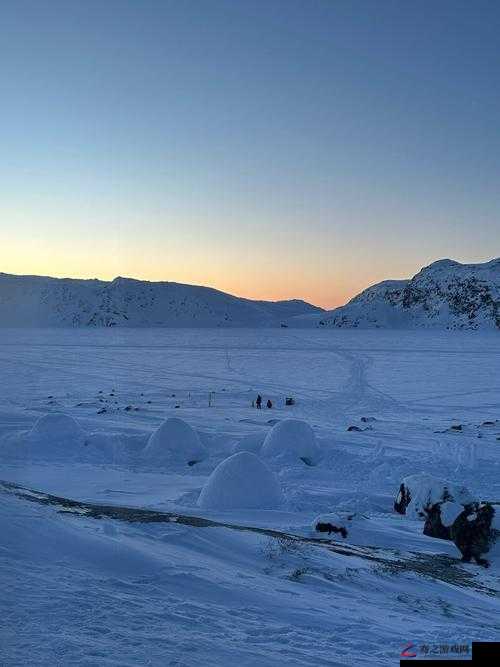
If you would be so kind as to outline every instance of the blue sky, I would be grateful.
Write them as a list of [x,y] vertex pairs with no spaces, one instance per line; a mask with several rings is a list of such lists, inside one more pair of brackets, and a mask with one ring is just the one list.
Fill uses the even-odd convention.
[[340,303],[377,279],[406,277],[440,256],[477,262],[500,254],[500,4],[496,2],[425,2],[294,0],[175,0],[85,0],[19,0],[2,3],[0,13],[1,146],[0,271],[109,278],[119,275],[207,284],[245,296],[263,298],[300,297],[328,306]]

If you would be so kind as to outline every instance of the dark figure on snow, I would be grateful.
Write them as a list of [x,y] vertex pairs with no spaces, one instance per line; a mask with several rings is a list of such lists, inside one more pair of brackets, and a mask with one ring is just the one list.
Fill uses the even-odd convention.
[[262,405],[262,398],[260,394],[257,397],[256,401],[256,405],[257,409],[261,409]]
[[269,398],[266,405],[268,409],[271,409],[273,404],[272,403],[272,402]]

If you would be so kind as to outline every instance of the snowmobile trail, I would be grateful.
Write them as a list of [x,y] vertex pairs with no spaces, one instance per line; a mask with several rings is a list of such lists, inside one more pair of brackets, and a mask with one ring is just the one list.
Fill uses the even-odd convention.
[[199,528],[221,528],[237,531],[245,531],[298,544],[324,549],[334,554],[358,558],[372,563],[379,571],[392,574],[413,574],[461,588],[469,589],[494,597],[499,597],[500,589],[492,587],[497,583],[492,579],[487,585],[478,581],[475,573],[463,568],[458,560],[443,554],[427,554],[412,552],[403,553],[398,550],[373,546],[358,546],[353,544],[336,542],[273,529],[217,521],[198,516],[116,505],[107,505],[79,501],[42,492],[11,482],[0,480],[0,492],[7,494],[11,494],[22,500],[53,507],[61,514],[75,517],[97,519],[108,519],[132,523],[172,523]]

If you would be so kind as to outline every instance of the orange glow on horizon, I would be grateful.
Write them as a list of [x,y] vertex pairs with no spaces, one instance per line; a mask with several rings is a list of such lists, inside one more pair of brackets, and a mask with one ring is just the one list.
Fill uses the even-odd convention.
[[35,262],[28,267],[16,262],[5,261],[2,257],[0,272],[16,275],[34,275],[58,278],[87,279],[96,279],[106,281],[110,281],[119,276],[154,282],[176,282],[213,288],[238,297],[256,300],[276,301],[294,299],[301,299],[309,303],[329,310],[344,304],[358,292],[346,285],[329,287],[325,290],[310,288],[305,284],[299,285],[288,284],[272,285],[268,290],[265,285],[256,284],[254,288],[249,288],[250,279],[247,283],[243,276],[237,280],[228,280],[226,276],[203,276],[199,274],[191,276],[184,272],[180,275],[175,275],[170,270],[167,275],[161,275],[158,270],[142,272],[119,271],[111,272],[87,270],[68,271],[63,268],[58,268],[53,264],[47,266],[44,261]]

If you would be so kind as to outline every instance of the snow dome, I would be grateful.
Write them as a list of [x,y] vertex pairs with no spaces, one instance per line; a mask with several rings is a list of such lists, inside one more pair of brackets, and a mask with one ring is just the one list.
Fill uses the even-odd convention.
[[207,451],[196,432],[192,427],[180,418],[168,418],[159,427],[150,437],[144,451],[144,458],[148,463],[165,464],[192,465],[207,458]]
[[228,510],[239,509],[275,509],[283,503],[283,497],[281,489],[275,476],[259,458],[250,452],[239,452],[221,462],[212,473],[201,492],[198,501],[199,506],[206,509]]
[[72,417],[66,414],[57,412],[48,413],[39,418],[31,430],[28,436],[28,442],[32,446],[31,451],[33,455],[42,457],[49,456],[71,456],[78,452],[85,443],[86,437],[86,433],[79,423]]
[[308,465],[316,465],[320,458],[320,449],[317,443],[314,432],[309,424],[304,421],[293,419],[286,419],[277,423],[267,435],[264,441],[261,452],[263,457],[272,458],[278,460],[283,463],[295,463],[301,461]]

